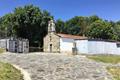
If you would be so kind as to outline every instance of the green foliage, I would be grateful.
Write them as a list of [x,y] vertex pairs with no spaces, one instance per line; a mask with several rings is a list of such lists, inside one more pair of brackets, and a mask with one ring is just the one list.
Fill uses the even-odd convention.
[[43,38],[47,33],[47,28],[48,22],[52,16],[47,11],[43,11],[37,7],[36,7],[32,5],[27,5],[27,6],[15,8],[14,12],[6,15],[1,18],[2,19],[1,24],[1,28],[4,27],[4,31],[6,32],[7,36],[8,37],[12,37],[10,36],[17,37],[25,38],[29,39],[30,43],[30,46],[34,46],[34,43],[37,43],[38,46],[42,47],[43,43]]
[[0,62],[0,80],[23,80],[23,76],[20,71],[16,69],[11,65],[7,63],[4,63]]
[[100,20],[93,22],[89,27],[88,31],[87,32],[87,36],[91,38],[95,38],[106,39],[118,40],[118,37],[116,33],[115,32],[114,28],[111,24],[111,23]]
[[57,32],[60,33],[58,32],[62,33],[60,32],[64,33],[77,35],[86,36],[90,38],[104,39],[115,40],[120,40],[120,21],[116,22],[117,23],[110,21],[111,22],[104,20],[103,20],[97,16],[95,15],[89,17],[77,16],[76,16],[73,18],[69,20],[64,22],[65,21],[59,20],[56,22],[57,28]]
[[87,31],[89,25],[97,20],[101,20],[99,17],[94,15],[95,16],[86,17],[80,16],[76,16],[73,18],[65,22],[61,20],[57,20],[56,23],[58,29],[57,30],[58,34],[59,32],[62,33],[60,32],[64,33],[78,35],[85,35]]
[[56,22],[56,32],[61,33],[65,33],[65,23],[61,20],[59,18]]
[[12,30],[11,32],[13,25],[12,27],[13,22],[12,24],[13,16],[10,12],[10,14],[6,14],[6,15],[0,18],[1,19],[0,22],[0,37],[6,37],[7,35],[11,35],[12,34]]
[[120,56],[116,55],[96,55],[92,56],[86,56],[90,59],[94,59],[93,60],[102,62],[107,63],[111,63],[115,64],[120,63]]

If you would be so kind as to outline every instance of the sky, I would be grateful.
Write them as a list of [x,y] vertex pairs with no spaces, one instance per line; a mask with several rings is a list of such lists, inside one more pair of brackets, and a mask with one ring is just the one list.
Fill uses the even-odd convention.
[[0,3],[0,16],[2,16],[10,12],[14,11],[15,8],[21,6],[27,5],[29,4],[33,4],[34,6],[38,6],[40,9],[49,11],[51,14],[52,15],[54,16],[55,20],[60,19],[64,20],[64,21],[68,20],[73,17],[76,16],[86,16],[97,15],[101,18],[108,20],[116,21],[120,20],[120,0],[1,0]]

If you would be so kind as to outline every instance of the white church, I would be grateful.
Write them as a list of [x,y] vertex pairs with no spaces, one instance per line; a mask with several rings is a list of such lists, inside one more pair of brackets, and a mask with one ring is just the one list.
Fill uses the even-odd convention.
[[91,39],[87,38],[87,37],[72,35],[66,34],[56,33],[55,30],[55,25],[52,19],[50,22],[49,20],[48,29],[48,33],[44,39],[44,52],[60,53],[69,53],[74,54],[72,53],[81,54],[118,54],[119,56],[120,52],[120,42],[107,40]]

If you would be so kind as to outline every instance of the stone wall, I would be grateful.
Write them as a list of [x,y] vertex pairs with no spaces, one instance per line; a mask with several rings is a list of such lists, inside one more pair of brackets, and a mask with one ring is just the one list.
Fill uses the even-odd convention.
[[44,39],[44,52],[60,52],[60,37],[58,36],[54,33],[48,33],[48,34]]
[[11,40],[10,38],[8,42],[9,44],[8,51],[11,52],[25,53],[28,53],[29,51],[29,41],[26,39],[19,39],[11,38]]
[[7,39],[0,39],[0,48],[6,49],[7,45],[6,44]]

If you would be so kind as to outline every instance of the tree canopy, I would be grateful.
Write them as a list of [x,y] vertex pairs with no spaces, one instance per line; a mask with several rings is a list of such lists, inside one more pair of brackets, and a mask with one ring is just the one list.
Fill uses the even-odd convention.
[[84,36],[91,38],[103,39],[116,40],[120,40],[120,21],[116,22],[104,20],[95,15],[89,17],[77,16],[76,16],[67,21],[64,21],[60,20],[56,21],[56,26],[57,24],[56,28],[60,30],[57,30],[58,33],[62,33],[60,32],[64,33],[77,35]]
[[30,46],[34,46],[34,43],[38,43],[39,45],[37,46],[42,46],[43,42],[43,38],[47,33],[47,28],[48,22],[52,17],[49,12],[48,12],[44,10],[39,9],[39,8],[32,5],[27,5],[27,6],[15,8],[15,11],[14,9],[13,13],[6,14],[5,16],[1,17],[1,22],[0,20],[1,29],[1,31],[3,27],[5,33],[3,33],[7,35],[7,37],[16,37],[25,38],[29,39],[30,43]]

